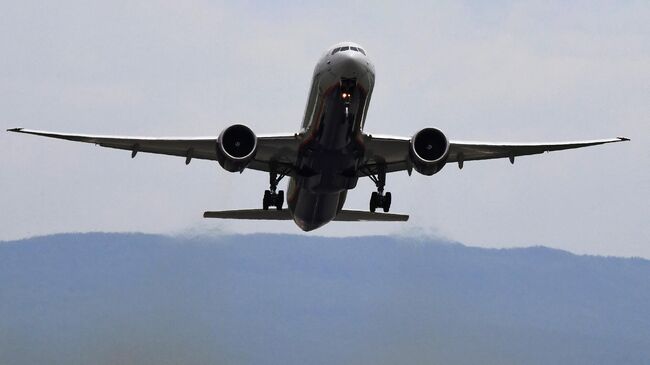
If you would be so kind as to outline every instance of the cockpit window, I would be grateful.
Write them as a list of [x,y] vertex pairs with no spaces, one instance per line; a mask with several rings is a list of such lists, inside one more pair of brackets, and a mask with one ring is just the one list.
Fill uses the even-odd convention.
[[340,47],[336,48],[331,51],[331,55],[335,55],[334,54],[339,52],[346,51],[350,50],[362,53],[364,55],[366,55],[365,51],[361,48],[359,47],[350,46],[346,46],[344,47]]

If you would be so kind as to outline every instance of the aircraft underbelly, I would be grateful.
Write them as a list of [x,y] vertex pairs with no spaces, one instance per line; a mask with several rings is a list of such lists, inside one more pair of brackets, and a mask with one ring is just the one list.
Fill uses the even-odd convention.
[[[301,148],[297,161],[297,168],[300,172],[297,177],[297,185],[314,193],[333,193],[356,187],[357,175],[357,166],[363,155],[363,147],[361,143],[361,127],[363,123],[363,111],[367,98],[367,94],[362,88],[336,86],[331,88],[318,98],[319,108],[312,121],[309,125],[306,141]],[[340,98],[343,93],[350,95],[347,99]]]
[[347,191],[336,192],[332,193],[314,193],[299,187],[294,183],[293,178],[289,188],[288,201],[288,207],[295,222],[302,230],[309,231],[321,227],[334,219],[343,205]]
[[321,68],[317,66],[303,123],[304,140],[299,149],[295,167],[296,174],[291,179],[287,193],[288,208],[297,225],[305,231],[315,229],[333,220],[342,209],[349,189],[355,188],[358,180],[358,166],[362,160],[364,153],[362,131],[374,81],[374,75],[364,58],[348,54],[349,57],[336,57]]
[[353,97],[346,100],[341,98],[341,87],[334,87],[321,97],[322,106],[310,126],[310,138],[300,151],[297,164],[299,173],[290,181],[287,199],[288,205],[296,224],[305,231],[315,229],[333,220],[342,208],[348,190],[356,186],[358,180],[356,168],[364,153],[358,137],[361,132],[362,112],[366,99],[366,93],[358,88],[349,88],[344,91]]

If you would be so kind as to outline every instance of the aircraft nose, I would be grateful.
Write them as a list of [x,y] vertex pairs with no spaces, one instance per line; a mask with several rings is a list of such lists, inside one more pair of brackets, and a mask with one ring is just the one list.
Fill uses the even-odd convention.
[[341,52],[332,63],[332,71],[340,77],[343,78],[355,78],[359,77],[367,72],[366,63],[364,57],[356,52],[348,51],[344,52]]

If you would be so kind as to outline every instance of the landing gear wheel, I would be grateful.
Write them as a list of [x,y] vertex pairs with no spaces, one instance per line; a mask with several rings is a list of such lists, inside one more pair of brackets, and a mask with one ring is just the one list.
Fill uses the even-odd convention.
[[271,207],[276,207],[277,210],[282,210],[284,201],[284,191],[274,192],[270,190],[265,190],[263,200],[263,210],[267,210]]
[[379,204],[379,194],[378,192],[374,192],[371,194],[370,203],[370,211],[374,213]]
[[392,196],[390,192],[388,192],[384,195],[383,199],[382,206],[384,212],[389,212],[391,203],[392,201]]
[[263,210],[268,210],[269,207],[271,202],[271,194],[270,190],[265,190],[263,200]]
[[279,211],[282,210],[284,201],[284,191],[281,190],[277,193],[276,198],[275,205],[277,210]]
[[390,192],[384,194],[385,180],[386,176],[385,167],[379,167],[376,173],[376,176],[368,170],[365,171],[366,175],[370,177],[373,182],[375,182],[378,191],[371,193],[370,204],[370,211],[374,213],[377,208],[381,208],[385,212],[389,212],[392,200],[392,196]]
[[265,190],[263,200],[263,210],[267,210],[271,207],[275,207],[279,211],[283,209],[284,199],[284,190],[277,191],[277,186],[281,179],[287,175],[291,171],[287,169],[278,172],[275,168],[272,168],[269,175],[269,182],[270,188],[269,190]]

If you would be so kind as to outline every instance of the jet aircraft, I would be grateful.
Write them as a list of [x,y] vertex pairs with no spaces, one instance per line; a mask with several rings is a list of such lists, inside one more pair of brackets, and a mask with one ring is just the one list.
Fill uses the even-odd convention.
[[[421,129],[410,137],[384,136],[364,133],[364,127],[375,80],[375,69],[364,47],[352,42],[343,42],[328,48],[316,64],[303,120],[298,133],[283,135],[256,135],[247,125],[235,124],[227,127],[216,137],[180,138],[130,137],[70,134],[15,128],[8,131],[95,144],[105,147],[131,151],[132,159],[139,152],[183,156],[187,165],[194,159],[214,160],[229,172],[242,172],[245,168],[269,173],[269,189],[264,192],[261,209],[210,211],[204,213],[205,218],[283,220],[292,220],[304,231],[314,230],[331,221],[406,221],[409,215],[389,213],[392,197],[390,192],[385,192],[386,174],[399,171],[416,172],[426,175],[437,174],[446,164],[457,163],[461,170],[466,161],[507,158],[514,164],[515,157],[630,140],[623,137],[584,141],[552,143],[500,143],[459,141],[448,138],[441,130],[431,127]],[[369,177],[376,185],[376,191],[372,192],[369,203],[369,211],[343,210],[348,191],[356,187],[358,178]],[[283,177],[290,177],[286,200],[289,209],[283,209],[285,193],[277,187]],[[376,212],[380,208],[384,213]]]

